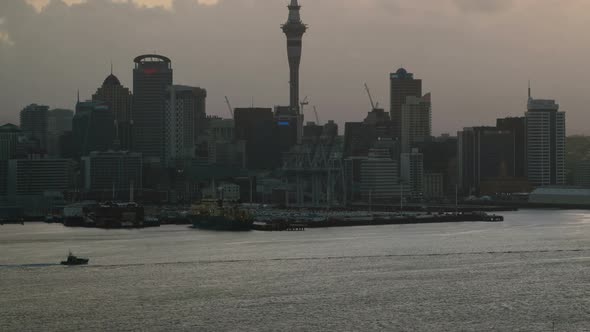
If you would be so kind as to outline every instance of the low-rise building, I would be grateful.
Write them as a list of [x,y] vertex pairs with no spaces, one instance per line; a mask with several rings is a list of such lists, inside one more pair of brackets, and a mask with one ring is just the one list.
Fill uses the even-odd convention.
[[[115,199],[123,200],[128,198],[131,186],[136,190],[142,189],[142,154],[123,151],[108,151],[106,152],[93,152],[89,155],[82,158],[82,171],[84,190],[88,193],[93,193],[102,192],[107,193],[110,200],[114,194]],[[107,198],[98,196],[98,198]]]

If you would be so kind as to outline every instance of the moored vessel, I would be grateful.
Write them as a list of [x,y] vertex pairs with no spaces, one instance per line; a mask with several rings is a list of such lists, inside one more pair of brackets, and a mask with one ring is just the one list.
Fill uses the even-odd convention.
[[251,230],[254,222],[254,217],[249,213],[241,208],[237,205],[224,205],[222,200],[203,200],[198,204],[192,206],[191,213],[187,215],[194,228],[228,231],[246,231]]

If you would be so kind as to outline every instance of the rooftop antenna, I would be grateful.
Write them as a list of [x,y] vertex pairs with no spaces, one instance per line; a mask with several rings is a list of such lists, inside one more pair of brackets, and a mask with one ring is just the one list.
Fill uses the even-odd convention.
[[80,101],[80,91],[78,88],[77,93],[77,103],[81,102]]
[[113,72],[113,63],[111,59],[110,66],[110,73],[112,76]]
[[529,79],[528,84],[528,98],[530,101],[531,97],[531,82]]

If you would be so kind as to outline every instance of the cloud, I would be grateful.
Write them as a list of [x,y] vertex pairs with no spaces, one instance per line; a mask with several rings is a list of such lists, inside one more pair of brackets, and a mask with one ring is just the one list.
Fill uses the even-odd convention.
[[[14,46],[14,42],[6,31],[0,30],[0,44],[2,44],[10,46]],[[6,20],[4,17],[0,17],[0,26],[5,24]]]
[[462,10],[466,12],[494,13],[503,11],[509,9],[513,4],[513,0],[454,0],[455,4]]
[[[119,4],[132,3],[136,6],[140,8],[161,8],[165,9],[170,10],[172,9],[176,0],[110,0],[111,2]],[[32,6],[38,12],[43,11],[47,6],[51,4],[52,0],[27,0],[23,0],[28,4]],[[53,1],[57,2],[61,2],[69,6],[83,4],[88,2],[88,0],[53,0]],[[191,0],[200,5],[206,6],[210,6],[217,5],[221,0]]]
[[3,45],[14,46],[14,41],[13,41],[8,33],[0,30],[0,45]]

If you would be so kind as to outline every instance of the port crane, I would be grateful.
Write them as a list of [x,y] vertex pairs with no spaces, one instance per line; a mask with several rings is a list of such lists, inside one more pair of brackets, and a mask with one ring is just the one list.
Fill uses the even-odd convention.
[[304,107],[307,105],[309,105],[308,96],[306,96],[303,101],[300,102],[300,113],[303,113],[304,111]]
[[316,106],[313,106],[315,116],[317,125],[321,125],[320,124],[319,118]]
[[231,117],[233,120],[234,116],[233,109],[230,103],[229,97],[225,96],[225,101],[229,111]]

